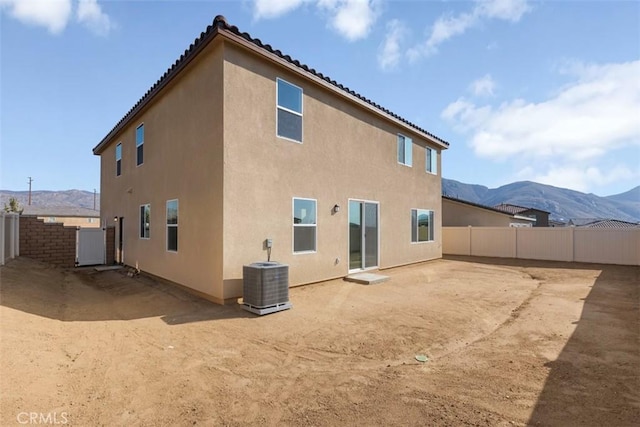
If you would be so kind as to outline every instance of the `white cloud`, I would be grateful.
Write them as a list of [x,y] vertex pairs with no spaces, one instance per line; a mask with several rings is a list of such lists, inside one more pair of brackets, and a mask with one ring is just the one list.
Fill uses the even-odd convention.
[[51,34],[59,34],[64,30],[70,18],[72,6],[71,0],[0,0],[0,9],[8,8],[10,16],[26,24],[41,26],[45,27]]
[[382,70],[387,71],[396,68],[402,57],[401,44],[406,34],[406,29],[400,21],[394,19],[387,23],[387,31],[385,39],[379,48],[378,55],[378,64]]
[[305,2],[305,0],[254,0],[254,19],[258,20],[261,19],[273,19],[290,12],[297,8]]
[[639,172],[634,172],[624,165],[620,165],[608,168],[603,172],[600,167],[592,165],[586,167],[578,164],[560,165],[552,164],[545,167],[546,171],[536,173],[534,168],[527,168],[517,175],[524,179],[550,185],[568,188],[579,191],[585,192],[589,192],[594,188],[607,185],[612,183],[640,178]]
[[481,0],[476,2],[475,6],[471,12],[462,13],[456,16],[447,15],[439,17],[432,26],[428,39],[422,43],[411,48],[407,52],[407,56],[411,61],[415,61],[423,57],[431,56],[437,53],[439,45],[453,37],[463,34],[470,28],[477,25],[486,20],[491,19],[495,19],[515,22],[519,21],[524,14],[531,10],[528,0]]
[[112,28],[112,23],[108,15],[103,12],[100,6],[97,2],[97,0],[79,0],[77,12],[77,20],[97,35],[106,36]]
[[[45,27],[51,34],[60,34],[67,26],[72,16],[73,0],[0,0],[0,9],[8,9],[8,13],[14,18],[28,25],[35,25]],[[78,0],[77,7],[76,20],[98,35],[106,35],[114,27],[108,15],[105,14],[96,0]]]
[[328,14],[328,26],[350,41],[358,40],[366,37],[377,20],[380,14],[380,0],[254,0],[253,14],[255,20],[277,18],[294,10],[306,3],[314,3],[318,9]]
[[489,73],[471,83],[470,88],[474,95],[479,96],[494,96],[495,82]]
[[462,97],[447,106],[440,115],[463,133],[469,134],[470,145],[478,156],[500,160],[526,161],[530,163],[542,164],[541,159],[552,163],[545,172],[534,177],[538,180],[556,185],[567,186],[571,180],[574,189],[596,181],[605,182],[627,176],[629,169],[621,165],[614,171],[611,167],[605,174],[592,165],[602,155],[628,146],[640,146],[640,61],[600,65],[575,63],[563,71],[573,76],[573,82],[561,88],[550,98],[541,102],[533,103],[518,99],[506,102],[496,108],[488,105],[478,106]]
[[476,9],[478,15],[489,18],[500,19],[515,22],[519,21],[523,15],[531,10],[531,6],[529,5],[527,0],[489,0],[478,2]]
[[349,41],[355,41],[366,37],[377,20],[380,14],[379,1],[375,0],[319,0],[318,6],[329,11],[332,16],[328,25]]

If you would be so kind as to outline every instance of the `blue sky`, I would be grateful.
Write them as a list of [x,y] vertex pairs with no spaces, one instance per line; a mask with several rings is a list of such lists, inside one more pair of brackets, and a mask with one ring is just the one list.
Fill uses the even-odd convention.
[[640,1],[534,1],[520,0],[446,1],[321,0],[187,1],[0,0],[0,87],[1,189],[27,190],[27,177],[32,175],[34,190],[99,189],[99,159],[90,151],[219,13],[225,15],[228,22],[452,143],[443,156],[443,177],[493,187],[523,179],[604,195],[624,192],[640,183]]

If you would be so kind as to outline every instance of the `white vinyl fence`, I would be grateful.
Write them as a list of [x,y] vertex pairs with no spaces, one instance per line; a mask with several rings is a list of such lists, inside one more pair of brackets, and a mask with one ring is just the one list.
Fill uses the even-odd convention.
[[566,227],[554,228],[484,227],[443,227],[443,254],[544,260],[629,265],[640,265],[640,229],[610,229]]
[[105,230],[98,228],[78,228],[76,236],[76,265],[81,266],[105,264],[106,260],[105,259],[106,245],[105,240]]
[[19,255],[19,214],[13,213],[0,212],[0,265],[4,265],[6,260],[14,258]]

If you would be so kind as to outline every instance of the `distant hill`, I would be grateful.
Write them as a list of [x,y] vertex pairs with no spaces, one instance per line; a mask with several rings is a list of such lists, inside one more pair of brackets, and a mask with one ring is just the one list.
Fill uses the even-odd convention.
[[605,197],[610,200],[621,202],[627,202],[640,203],[640,185],[626,192],[619,194]]
[[485,205],[492,206],[502,203],[506,203],[541,209],[551,213],[551,218],[559,220],[567,220],[571,218],[592,218],[615,219],[633,222],[640,222],[640,186],[621,194],[605,197],[528,181],[511,183],[494,189],[479,185],[467,184],[452,180],[443,179],[443,194],[454,197]]
[[[615,219],[633,222],[640,222],[640,186],[620,194],[604,197],[527,181],[512,183],[493,189],[480,185],[463,183],[443,178],[443,194],[472,202],[490,206],[507,203],[536,208],[550,212],[553,219],[588,218]],[[94,193],[80,190],[68,190],[64,191],[32,191],[32,206],[60,207],[65,206],[94,209]],[[0,190],[0,209],[8,202],[10,197],[15,197],[22,206],[27,206],[28,191],[18,191]],[[100,209],[100,195],[96,193],[96,210]]]
[[[90,209],[94,208],[94,192],[78,190],[67,190],[65,191],[32,191],[32,206],[54,207],[52,206],[60,207],[64,206],[75,207],[80,207]],[[0,190],[0,208],[3,208],[8,203],[10,198],[13,197],[17,199],[21,206],[27,206],[28,202],[28,191],[18,191]],[[96,206],[96,210],[100,210],[100,196],[98,192],[95,200]]]

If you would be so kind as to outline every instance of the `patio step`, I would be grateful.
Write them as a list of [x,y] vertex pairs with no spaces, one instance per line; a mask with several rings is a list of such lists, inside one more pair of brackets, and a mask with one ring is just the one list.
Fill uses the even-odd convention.
[[344,280],[361,284],[376,284],[384,282],[390,279],[390,277],[372,273],[357,273],[350,275],[346,276]]

